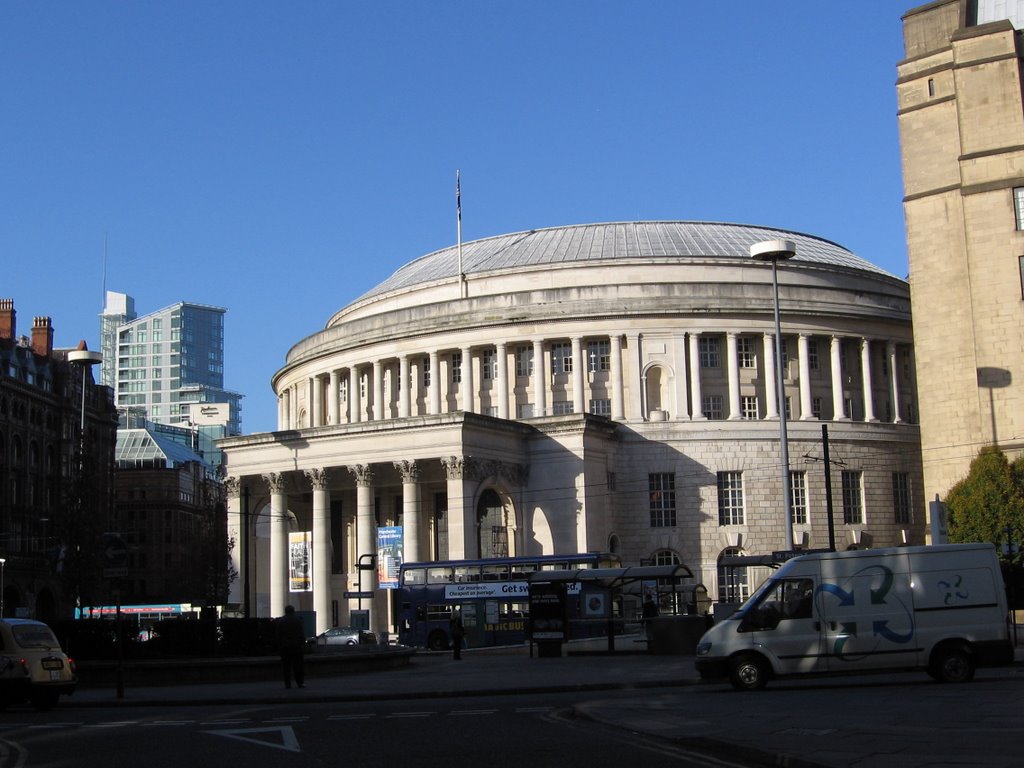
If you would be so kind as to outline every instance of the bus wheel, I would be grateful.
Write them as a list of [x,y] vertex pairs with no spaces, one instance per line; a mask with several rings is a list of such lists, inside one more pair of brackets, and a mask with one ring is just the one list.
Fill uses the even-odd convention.
[[446,650],[449,646],[449,642],[446,633],[441,630],[435,630],[428,635],[427,644],[428,649],[437,651]]
[[735,690],[761,690],[766,685],[768,673],[767,665],[763,659],[756,655],[746,654],[734,659],[730,666],[730,681]]

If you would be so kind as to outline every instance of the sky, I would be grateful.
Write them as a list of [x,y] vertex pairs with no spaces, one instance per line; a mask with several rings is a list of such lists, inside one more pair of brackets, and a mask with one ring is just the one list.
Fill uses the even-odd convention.
[[583,223],[643,220],[703,220],[778,227],[830,239],[903,279],[907,272],[895,86],[897,63],[903,58],[901,15],[920,2],[629,0],[409,0],[270,2],[264,0],[74,1],[3,0],[0,20],[0,297],[15,299],[19,333],[29,334],[34,316],[52,317],[55,346],[97,348],[104,289],[130,294],[140,316],[182,301],[224,307],[226,388],[242,393],[244,434],[276,429],[277,405],[270,383],[292,345],[323,328],[330,316],[411,260],[456,243],[455,174],[461,170],[463,242],[517,231]]

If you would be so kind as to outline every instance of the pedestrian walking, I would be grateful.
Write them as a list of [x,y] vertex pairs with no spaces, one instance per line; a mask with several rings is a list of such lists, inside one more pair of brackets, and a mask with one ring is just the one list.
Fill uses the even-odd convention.
[[455,608],[450,619],[450,634],[454,660],[461,660],[461,651],[464,639],[465,631],[460,608]]
[[293,606],[287,605],[284,616],[277,619],[276,634],[276,639],[282,663],[282,671],[285,688],[291,688],[293,678],[299,688],[304,688],[304,657],[306,638],[301,618],[296,614]]

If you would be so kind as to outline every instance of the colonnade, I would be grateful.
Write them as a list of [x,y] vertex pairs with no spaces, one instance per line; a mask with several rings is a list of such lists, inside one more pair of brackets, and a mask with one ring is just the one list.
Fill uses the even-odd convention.
[[[649,419],[644,375],[653,365],[666,367],[673,382],[673,419],[705,420],[704,395],[717,390],[718,379],[701,362],[701,339],[725,339],[724,369],[727,386],[722,419],[745,419],[740,396],[752,386],[741,381],[738,347],[740,338],[760,340],[756,377],[763,396],[758,417],[769,420],[778,419],[773,333],[743,333],[736,331],[695,331],[659,340],[680,344],[680,356],[654,353],[645,349],[646,338],[640,333],[536,339],[524,342],[448,347],[351,363],[292,383],[279,392],[279,429],[292,429],[439,414],[451,409],[482,413],[505,419],[587,410],[621,421]],[[910,348],[895,341],[830,334],[799,333],[795,334],[797,345],[797,376],[786,376],[798,395],[799,409],[790,418],[846,420],[853,418],[845,393],[856,390],[863,407],[863,421],[877,421],[878,368],[888,368],[885,396],[893,406],[887,418],[898,424],[906,419],[902,399],[913,390],[900,373],[899,348]],[[829,375],[820,377],[827,389],[813,387],[811,346],[820,340],[828,342]],[[859,347],[860,381],[844,380],[843,356],[847,344]],[[553,350],[570,349],[568,357],[553,359]],[[883,351],[884,361],[878,364],[875,350]],[[829,404],[815,408],[815,398]]]

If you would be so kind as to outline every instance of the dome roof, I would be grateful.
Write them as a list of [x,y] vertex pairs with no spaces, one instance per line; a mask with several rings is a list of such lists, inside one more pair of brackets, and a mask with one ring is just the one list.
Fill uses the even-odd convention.
[[[637,259],[661,261],[677,258],[749,258],[749,248],[753,243],[782,238],[792,240],[796,245],[795,261],[871,272],[889,277],[894,276],[832,242],[805,234],[772,228],[724,223],[679,221],[675,222],[625,222],[577,225],[519,232],[463,243],[462,250],[463,272],[469,274],[544,266],[570,266],[590,262]],[[452,246],[423,256],[401,267],[390,277],[360,297],[357,302],[423,284],[458,277],[458,247]]]

